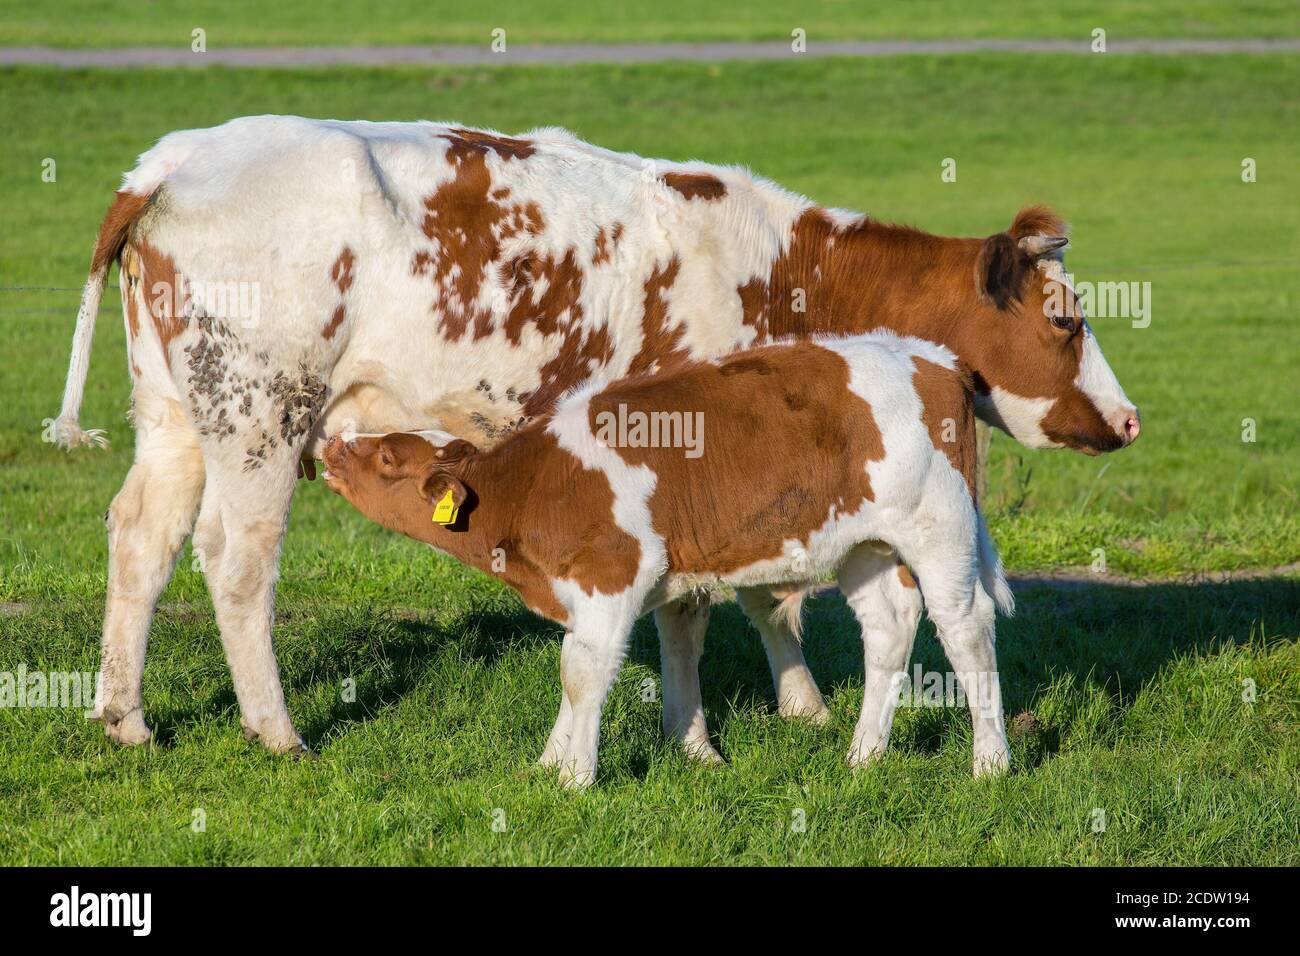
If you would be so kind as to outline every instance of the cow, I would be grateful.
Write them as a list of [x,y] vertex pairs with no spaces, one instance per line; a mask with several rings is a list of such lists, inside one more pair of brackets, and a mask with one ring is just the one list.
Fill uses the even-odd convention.
[[[690,593],[722,586],[803,588],[834,572],[863,632],[866,690],[848,761],[857,767],[884,752],[922,601],[907,567],[915,570],[931,617],[971,705],[976,775],[1004,770],[1009,762],[994,650],[994,607],[1011,614],[1013,601],[975,498],[975,427],[972,378],[942,346],[885,332],[853,337],[780,342],[607,384],[587,384],[485,453],[462,439],[439,445],[413,433],[330,440],[324,451],[327,485],[372,519],[503,578],[532,610],[564,625],[560,711],[541,758],[567,787],[586,787],[595,777],[601,709],[628,650],[637,617]],[[654,420],[699,422],[699,433],[686,452],[681,425],[650,429]],[[895,593],[905,593],[907,611],[894,615]]]
[[[126,175],[100,227],[79,309],[62,411],[48,426],[64,447],[106,440],[78,423],[95,319],[110,267],[118,261],[136,437],[135,461],[108,513],[110,555],[97,720],[122,745],[147,742],[140,686],[153,608],[190,531],[211,593],[247,736],[279,752],[306,753],[285,706],[271,635],[279,552],[300,460],[319,456],[324,435],[345,431],[376,433],[436,428],[488,447],[549,409],[566,390],[794,336],[889,329],[947,346],[972,372],[978,415],[1032,448],[1067,447],[1091,454],[1122,448],[1138,436],[1139,421],[1069,290],[1061,259],[1066,225],[1045,207],[1024,208],[1006,231],[983,238],[944,237],[817,205],[739,168],[663,161],[606,151],[553,128],[517,136],[441,123],[369,123],[261,116],[166,135]],[[700,704],[697,674],[708,604],[695,595],[656,610],[665,674],[664,729],[694,756],[716,761]],[[771,615],[772,592],[753,587],[738,597],[765,642],[782,714],[825,718],[826,707],[790,629]]]

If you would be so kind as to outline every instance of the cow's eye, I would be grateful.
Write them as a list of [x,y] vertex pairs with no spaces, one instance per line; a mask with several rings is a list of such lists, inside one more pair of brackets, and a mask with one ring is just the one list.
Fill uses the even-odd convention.
[[1068,315],[1054,315],[1050,317],[1053,326],[1063,330],[1072,331],[1074,327],[1074,318]]

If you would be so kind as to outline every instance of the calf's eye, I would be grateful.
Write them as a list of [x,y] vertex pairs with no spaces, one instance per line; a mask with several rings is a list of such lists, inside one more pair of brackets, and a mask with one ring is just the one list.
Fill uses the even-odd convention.
[[1051,320],[1052,324],[1058,328],[1065,330],[1072,330],[1074,326],[1074,320],[1071,316],[1065,315],[1052,315]]

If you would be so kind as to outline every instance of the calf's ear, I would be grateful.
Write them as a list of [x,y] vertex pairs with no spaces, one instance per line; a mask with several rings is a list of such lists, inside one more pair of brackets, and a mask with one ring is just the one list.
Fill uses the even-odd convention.
[[437,505],[450,491],[452,496],[452,504],[455,509],[459,509],[469,497],[468,489],[461,481],[449,472],[439,467],[435,467],[424,478],[421,487],[421,494],[432,504]]
[[1012,236],[1006,233],[998,233],[983,241],[976,267],[976,279],[980,296],[991,302],[999,309],[1005,309],[1012,301],[1020,299],[1020,292],[1029,260]]
[[434,456],[440,463],[456,461],[478,454],[478,448],[470,442],[462,439],[455,439],[445,445],[437,447],[434,452]]

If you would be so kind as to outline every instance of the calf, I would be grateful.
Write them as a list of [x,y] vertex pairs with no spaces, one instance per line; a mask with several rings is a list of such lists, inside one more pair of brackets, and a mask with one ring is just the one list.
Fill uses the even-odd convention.
[[[971,380],[943,346],[883,333],[770,345],[652,375],[582,388],[487,452],[461,439],[439,446],[413,433],[331,440],[324,450],[327,484],[369,517],[480,568],[499,572],[533,610],[564,625],[561,710],[541,758],[569,786],[585,786],[595,778],[600,712],[628,647],[637,617],[701,588],[774,586],[795,593],[833,571],[862,628],[866,674],[863,706],[848,759],[856,767],[884,749],[920,611],[920,597],[902,560],[916,571],[941,640],[962,681],[990,681],[993,694],[978,708],[970,690],[976,774],[1007,767],[1008,757],[993,648],[995,604],[1009,614],[1013,603],[974,497],[974,417]],[[666,439],[655,425],[678,425]]]

